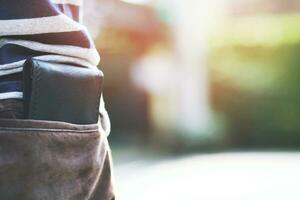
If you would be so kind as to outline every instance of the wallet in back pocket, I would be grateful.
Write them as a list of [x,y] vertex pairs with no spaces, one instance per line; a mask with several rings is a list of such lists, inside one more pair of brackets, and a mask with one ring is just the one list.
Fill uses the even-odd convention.
[[43,61],[35,59],[29,59],[24,63],[23,76],[23,82],[24,108],[25,118],[30,119],[40,120],[59,121],[77,124],[90,124],[97,123],[98,119],[98,114],[103,78],[102,72],[96,68],[88,68],[66,64],[62,64]]

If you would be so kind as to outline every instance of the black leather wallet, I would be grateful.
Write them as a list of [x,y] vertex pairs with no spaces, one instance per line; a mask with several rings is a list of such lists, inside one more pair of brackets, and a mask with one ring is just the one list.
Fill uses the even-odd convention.
[[23,87],[25,118],[30,119],[40,120],[59,121],[77,124],[90,124],[97,123],[98,119],[99,107],[103,79],[103,75],[101,71],[97,69],[86,68],[67,64],[61,64],[42,61],[35,59],[29,59],[24,63],[23,76]]

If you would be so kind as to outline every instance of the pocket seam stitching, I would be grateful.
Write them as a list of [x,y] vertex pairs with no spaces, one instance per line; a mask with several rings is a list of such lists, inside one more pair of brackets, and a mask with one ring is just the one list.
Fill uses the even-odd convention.
[[64,132],[83,133],[88,133],[99,132],[99,129],[80,130],[66,129],[51,129],[35,128],[14,128],[4,127],[0,127],[0,132],[3,131],[28,131],[39,132],[37,131],[46,132],[62,132],[66,133]]

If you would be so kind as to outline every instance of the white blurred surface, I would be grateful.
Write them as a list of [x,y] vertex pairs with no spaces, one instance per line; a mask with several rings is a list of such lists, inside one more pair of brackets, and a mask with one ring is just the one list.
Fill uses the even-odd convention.
[[300,153],[225,153],[223,154],[199,155],[182,158],[168,159],[155,162],[150,162],[141,160],[125,164],[117,164],[115,168],[116,182],[118,198],[122,200],[185,200],[189,199],[196,200],[300,200],[299,186],[300,174]]

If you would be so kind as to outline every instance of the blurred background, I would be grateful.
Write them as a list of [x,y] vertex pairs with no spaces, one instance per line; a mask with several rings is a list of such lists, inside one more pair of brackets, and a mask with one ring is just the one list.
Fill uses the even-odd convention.
[[300,0],[220,0],[214,1],[184,0],[86,0],[85,5],[84,21],[94,38],[101,57],[100,67],[105,73],[105,85],[104,90],[106,105],[111,117],[112,131],[109,140],[111,144],[115,167],[116,188],[119,199],[126,200],[170,199],[223,200],[248,199],[263,200],[270,199],[299,200],[298,183],[300,176],[300,154],[297,153],[300,146],[300,21]]

